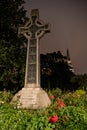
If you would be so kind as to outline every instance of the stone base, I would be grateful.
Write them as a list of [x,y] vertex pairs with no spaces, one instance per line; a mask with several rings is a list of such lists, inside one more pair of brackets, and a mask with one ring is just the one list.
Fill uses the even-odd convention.
[[14,97],[11,103],[11,104],[16,105],[17,108],[32,109],[39,109],[48,107],[51,103],[51,102],[46,92],[41,88],[26,88],[28,87],[24,88],[26,87],[22,88],[23,89],[19,91]]

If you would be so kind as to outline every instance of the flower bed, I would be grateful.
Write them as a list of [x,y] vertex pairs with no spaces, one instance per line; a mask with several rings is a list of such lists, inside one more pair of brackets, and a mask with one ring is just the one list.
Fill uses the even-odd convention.
[[53,95],[50,93],[49,97],[52,101],[52,102],[51,106],[45,109],[41,110],[30,110],[28,111],[20,109],[17,109],[12,106],[11,106],[8,104],[1,104],[0,107],[0,130],[86,130],[87,126],[87,110],[86,112],[87,104],[87,96],[86,94],[82,95],[79,96],[69,92],[70,93],[63,94],[57,97],[57,96]]

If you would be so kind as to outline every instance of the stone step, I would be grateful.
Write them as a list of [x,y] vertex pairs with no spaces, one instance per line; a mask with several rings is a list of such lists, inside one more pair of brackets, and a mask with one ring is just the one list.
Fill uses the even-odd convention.
[[28,97],[23,97],[20,99],[25,100],[31,100],[36,101],[36,98]]
[[21,95],[28,96],[33,96],[38,94],[36,93],[21,93]]
[[24,89],[20,92],[26,94],[37,94],[39,91],[39,89],[36,89],[36,91],[32,89]]

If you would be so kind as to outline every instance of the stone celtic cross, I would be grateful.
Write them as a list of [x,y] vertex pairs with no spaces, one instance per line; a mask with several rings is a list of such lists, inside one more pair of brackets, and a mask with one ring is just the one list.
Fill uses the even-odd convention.
[[29,20],[24,26],[25,27],[19,27],[19,29],[18,33],[23,35],[28,39],[27,52],[26,65],[25,80],[25,84],[23,88],[14,96],[12,102],[15,103],[17,102],[17,107],[20,107],[28,109],[40,109],[46,107],[51,104],[51,102],[47,94],[40,86],[40,62],[39,45],[39,39],[46,33],[50,31],[50,27],[49,24],[44,24],[39,18],[39,13],[38,9],[35,9],[31,11],[30,19]]
[[28,40],[27,54],[26,65],[25,80],[25,87],[39,87],[40,85],[40,61],[39,46],[39,39],[46,33],[50,31],[50,27],[49,24],[44,24],[44,22],[39,19],[39,13],[38,9],[33,9],[31,12],[30,18],[28,22],[23,26],[25,27],[19,27],[19,29],[18,33],[24,35]]

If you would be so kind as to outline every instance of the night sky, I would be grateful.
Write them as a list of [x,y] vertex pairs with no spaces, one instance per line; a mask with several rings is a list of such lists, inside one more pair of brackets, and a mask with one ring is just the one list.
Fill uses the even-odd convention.
[[26,1],[25,8],[28,12],[27,11],[28,18],[30,15],[31,9],[39,9],[39,11],[40,19],[44,21],[46,23],[50,23],[51,25],[51,33],[45,34],[45,35],[40,41],[40,49],[41,53],[48,53],[55,52],[59,50],[61,51],[63,55],[66,55],[66,51],[68,47],[70,53],[70,57],[76,74],[82,74],[87,73],[87,0],[24,0]]

